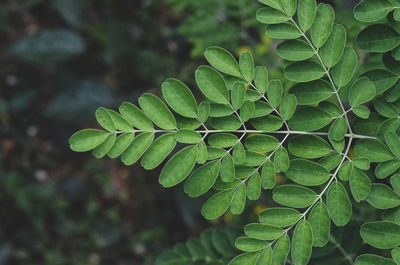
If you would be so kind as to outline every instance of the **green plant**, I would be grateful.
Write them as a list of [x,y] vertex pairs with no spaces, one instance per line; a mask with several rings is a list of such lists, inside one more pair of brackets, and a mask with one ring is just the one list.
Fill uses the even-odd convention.
[[[206,50],[205,57],[212,67],[200,66],[194,74],[199,89],[206,99],[198,105],[189,87],[175,79],[168,79],[162,85],[162,94],[166,104],[157,96],[146,93],[139,97],[139,107],[127,102],[121,105],[118,112],[100,107],[96,112],[97,121],[106,130],[88,129],[79,131],[70,138],[71,149],[80,152],[92,150],[97,159],[107,155],[112,158],[120,156],[124,165],[131,165],[141,158],[141,165],[146,169],[153,169],[161,164],[179,144],[179,150],[165,163],[158,181],[165,187],[171,187],[185,181],[184,190],[191,198],[214,193],[204,204],[201,211],[206,220],[217,219],[229,209],[234,214],[240,214],[245,210],[246,200],[258,200],[263,189],[272,191],[272,198],[278,206],[259,213],[259,223],[246,224],[243,235],[235,240],[235,247],[245,253],[235,256],[233,251],[228,256],[219,247],[222,239],[210,232],[199,241],[191,240],[185,245],[181,244],[160,256],[156,264],[227,264],[226,257],[233,258],[229,264],[296,264],[344,264],[373,265],[400,264],[400,179],[400,147],[399,124],[400,102],[398,48],[400,41],[399,28],[400,22],[399,1],[377,0],[363,0],[354,10],[355,18],[361,21],[381,23],[368,26],[358,34],[355,47],[346,45],[346,28],[335,23],[335,12],[329,4],[317,4],[315,0],[259,0],[267,6],[257,10],[257,20],[267,25],[266,32],[269,37],[281,40],[276,51],[278,55],[289,62],[284,71],[287,85],[278,80],[269,80],[267,68],[254,65],[252,55],[246,52],[241,55],[238,63],[228,51],[218,47],[211,47]],[[361,73],[356,47],[363,51],[383,54],[383,63],[387,69],[377,68]],[[369,245],[363,246],[357,236],[350,240],[346,236],[353,235],[354,230]],[[284,175],[286,183],[277,185],[276,175]],[[346,241],[355,242],[356,247],[344,247]],[[344,254],[338,258],[334,250]],[[362,58],[370,58],[364,52]],[[224,245],[230,247],[229,239]]]

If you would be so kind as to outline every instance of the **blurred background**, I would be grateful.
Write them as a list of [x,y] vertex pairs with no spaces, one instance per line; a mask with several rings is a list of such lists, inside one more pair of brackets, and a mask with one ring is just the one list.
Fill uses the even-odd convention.
[[[147,173],[138,164],[127,168],[118,160],[103,159],[97,160],[88,153],[73,153],[68,146],[68,138],[78,129],[95,126],[94,110],[100,106],[115,108],[124,100],[135,103],[140,93],[149,92],[159,94],[160,83],[168,77],[178,78],[194,89],[193,74],[196,67],[204,62],[202,55],[206,47],[213,45],[222,46],[237,55],[244,51],[252,51],[257,63],[270,67],[272,76],[280,78],[282,62],[274,53],[276,44],[263,34],[264,26],[255,21],[255,13],[260,4],[254,0],[46,0],[0,0],[0,264],[60,265],[65,264],[109,264],[122,265],[153,264],[155,257],[175,243],[184,241],[191,236],[196,236],[207,227],[224,227],[244,224],[256,218],[256,213],[267,207],[269,194],[265,194],[263,200],[249,205],[246,213],[239,217],[228,214],[215,223],[206,222],[200,215],[202,199],[190,199],[183,193],[182,188],[162,189],[158,182],[159,169]],[[351,10],[357,0],[335,0],[330,2],[338,12],[338,21],[347,26],[350,42],[359,30],[358,24],[353,21]]]

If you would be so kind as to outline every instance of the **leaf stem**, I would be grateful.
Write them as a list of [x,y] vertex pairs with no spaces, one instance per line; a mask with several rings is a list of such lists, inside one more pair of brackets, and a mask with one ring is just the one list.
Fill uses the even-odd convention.
[[347,123],[350,134],[353,134],[350,124],[350,122],[347,116],[346,111],[338,93],[338,89],[337,89],[333,80],[329,72],[329,70],[325,65],[317,50],[312,43],[305,33],[297,24],[291,16],[290,20],[294,25],[300,32],[302,36],[310,46],[313,50],[325,72],[331,84],[338,101]]

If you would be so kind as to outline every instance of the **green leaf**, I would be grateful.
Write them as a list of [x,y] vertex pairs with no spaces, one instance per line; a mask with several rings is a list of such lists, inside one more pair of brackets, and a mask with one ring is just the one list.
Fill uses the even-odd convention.
[[371,222],[363,224],[360,229],[360,234],[363,240],[372,246],[376,248],[383,249],[391,249],[400,245],[400,226],[391,222],[379,221],[377,222]]
[[93,151],[93,155],[98,159],[104,157],[110,150],[114,144],[116,140],[116,135],[114,134],[110,134],[103,143],[102,143],[96,147]]
[[390,149],[393,154],[399,159],[400,159],[400,138],[396,133],[392,131],[388,131],[385,135],[385,139],[386,143]]
[[397,265],[391,260],[380,256],[369,254],[364,254],[358,257],[357,257],[354,264],[357,265]]
[[295,112],[297,103],[297,99],[295,95],[285,94],[283,98],[281,103],[280,110],[281,118],[286,121],[287,120],[291,119]]
[[219,104],[211,103],[210,106],[209,116],[212,117],[225,117],[230,115],[234,113],[235,110],[228,105]]
[[70,137],[69,142],[71,150],[72,150],[76,152],[83,152],[91,150],[98,146],[105,141],[109,134],[109,133],[101,130],[93,129],[85,129],[79,131],[75,133]]
[[113,132],[117,131],[116,130],[116,128],[112,119],[107,109],[103,108],[104,107],[99,107],[96,111],[95,115],[96,117],[97,122],[105,129],[108,131]]
[[399,195],[400,193],[400,174],[395,174],[390,178],[390,182],[395,192],[399,197],[400,195]]
[[357,168],[353,168],[353,169],[350,176],[350,184],[351,192],[354,198],[357,202],[367,199],[371,191],[371,182],[367,175],[359,169]]
[[208,139],[208,144],[214,147],[225,148],[233,146],[238,143],[238,138],[234,134],[226,133],[219,133],[215,134],[212,134]]
[[367,159],[362,157],[359,157],[352,159],[352,162],[354,166],[362,170],[366,170],[370,169],[370,161]]
[[355,106],[357,107],[352,107],[352,110],[354,114],[363,119],[368,119],[371,112],[370,111],[368,107],[364,106]]
[[277,130],[281,128],[283,124],[283,122],[279,117],[270,115],[268,116],[252,119],[250,121],[251,124],[255,129],[264,131],[265,132],[272,132]]
[[374,83],[370,81],[367,77],[362,77],[354,83],[350,90],[349,95],[349,102],[352,107],[371,101],[375,96],[376,95],[376,91]]
[[206,254],[205,250],[201,243],[198,239],[193,238],[189,238],[186,243],[186,246],[188,250],[192,257],[196,259],[200,259],[204,257]]
[[[248,253],[244,253],[234,258],[229,264],[230,265],[254,265],[258,258],[259,254],[258,252],[250,252]],[[259,0],[262,1],[266,1],[264,0]]]
[[[247,122],[253,115],[255,111],[255,103],[250,101],[245,101],[240,110],[240,117],[242,121],[243,122]],[[272,112],[272,109],[271,110]]]
[[282,9],[282,4],[281,0],[257,0],[260,2],[264,4],[279,10]]
[[252,151],[259,152],[268,152],[274,150],[278,147],[279,143],[277,139],[272,136],[263,134],[258,134],[260,135],[253,135],[246,138],[245,145],[247,149]]
[[239,119],[239,118],[233,115],[228,116],[219,118],[215,118],[211,119],[211,126],[216,129],[219,130],[230,131],[234,131],[238,129],[242,126],[242,124]]
[[228,90],[225,82],[222,76],[216,71],[212,68],[207,66],[201,66],[195,71],[195,76],[196,82],[199,88],[206,98],[214,102],[221,104],[228,104],[229,102]]
[[344,139],[340,141],[334,141],[330,140],[330,142],[332,146],[335,150],[337,152],[342,152],[344,150],[345,146],[345,141]]
[[357,46],[362,50],[370,52],[384,52],[392,50],[400,44],[400,35],[396,32],[389,26],[382,24],[374,24],[376,25],[371,25],[362,30],[357,37],[356,42]]
[[246,237],[240,237],[236,239],[235,244],[236,248],[237,248],[240,250],[247,252],[253,252],[261,250],[265,248],[266,248],[268,243],[262,240],[255,239]]
[[382,179],[383,179],[389,176],[395,172],[400,168],[400,161],[396,160],[389,160],[391,161],[384,162],[379,164],[375,169],[375,174],[377,178]]
[[[226,50],[222,48],[213,46],[215,47],[211,47],[207,48],[204,54],[207,60],[213,67],[222,72],[233,76],[241,77],[241,73],[239,67],[239,66],[232,54],[230,53]],[[197,78],[196,76],[196,80],[197,82]]]
[[131,132],[133,129],[131,124],[124,118],[118,113],[112,110],[108,110],[110,116],[117,130],[119,130],[125,132]]
[[318,161],[318,164],[322,165],[324,167],[329,171],[330,171],[336,168],[340,163],[342,159],[341,155],[339,153],[333,152],[322,158]]
[[300,220],[301,217],[299,212],[297,210],[290,208],[268,208],[260,213],[259,216],[259,221],[264,224],[280,227],[286,227],[292,225],[296,223]]
[[196,144],[200,142],[202,138],[202,136],[198,132],[191,130],[184,129],[182,130],[178,130],[176,134],[175,135],[176,140],[181,143],[194,144]]
[[241,70],[242,75],[247,82],[252,82],[252,81],[254,77],[254,61],[252,56],[251,53],[247,52],[245,52],[241,54],[239,62],[240,72]]
[[151,94],[146,93],[139,97],[139,104],[142,109],[147,116],[159,127],[166,130],[172,130],[176,128],[176,121],[174,117],[170,111],[164,103],[157,97]]
[[318,136],[312,135],[299,135],[292,138],[289,142],[288,149],[290,153],[294,155],[299,157],[312,159],[322,157],[326,155],[331,152],[331,148],[329,144],[325,140]]
[[176,79],[171,78],[162,83],[162,93],[164,98],[169,106],[176,112],[181,115],[185,117],[192,118],[196,118],[198,115],[198,109],[196,101],[191,91],[185,84],[180,81]]
[[255,172],[250,179],[248,183],[247,190],[247,196],[249,200],[257,200],[259,197],[261,193],[261,178],[259,173],[257,172]]
[[254,172],[254,168],[250,166],[236,166],[235,168],[236,174],[236,178],[240,179],[244,179],[250,177]]
[[156,258],[155,265],[175,265],[184,264],[186,261],[187,263],[187,257],[184,256],[174,251],[166,251]]
[[199,108],[198,115],[199,121],[204,123],[208,119],[210,112],[210,104],[207,102],[202,102],[199,104]]
[[269,264],[271,263],[272,255],[272,250],[270,246],[269,246],[261,252],[260,256],[258,258],[257,263],[256,261],[255,265],[260,265]]
[[275,24],[267,25],[266,29],[266,33],[270,38],[277,39],[296,39],[300,37],[301,33],[298,28],[293,25],[294,24],[287,23],[284,23],[280,24]]
[[334,82],[339,88],[344,86],[350,82],[357,68],[358,64],[358,58],[357,54],[353,48],[348,46],[346,46],[346,47],[341,58],[337,64],[336,64],[332,70],[332,77]]
[[353,167],[350,161],[345,161],[340,168],[338,172],[338,174],[339,178],[343,181],[348,181],[352,173]]
[[302,61],[310,58],[315,54],[313,49],[304,41],[295,39],[297,40],[291,40],[285,41],[279,44],[276,51],[278,55],[284,59],[294,61]]
[[263,165],[261,177],[262,181],[262,185],[264,189],[271,189],[275,187],[276,183],[276,179],[274,165],[271,161],[268,161]]
[[347,124],[345,118],[341,117],[340,117],[333,123],[329,129],[328,135],[329,139],[333,140],[334,141],[338,141],[343,140],[347,132]]
[[193,169],[196,162],[197,156],[197,150],[196,146],[188,146],[181,150],[172,157],[166,164],[162,170],[160,174],[159,180],[160,184],[164,187],[171,187],[176,185],[185,179],[190,173]]
[[222,161],[221,169],[220,171],[220,175],[223,181],[225,182],[229,182],[234,180],[235,176],[235,171],[234,162],[232,156],[229,154],[228,153]]
[[327,202],[327,206],[330,216],[332,220],[335,225],[340,227],[346,225],[350,221],[352,214],[352,206],[350,200],[346,191],[342,184],[336,181],[331,184],[328,191],[326,202]]
[[374,22],[382,19],[385,18],[390,11],[393,10],[393,6],[389,1],[385,0],[364,0],[359,3],[359,5],[358,3],[354,9],[354,17],[358,20],[364,22]]
[[271,80],[269,83],[267,90],[267,95],[271,106],[274,108],[278,107],[280,104],[283,93],[283,89],[282,82],[279,80]]
[[246,200],[246,187],[244,183],[241,183],[237,188],[234,194],[230,208],[232,214],[238,215],[242,213],[244,211]]
[[273,192],[273,200],[278,203],[285,206],[296,208],[304,208],[311,205],[315,201],[316,197],[316,193],[312,190],[301,186],[293,185],[282,185],[275,188]]
[[164,160],[172,151],[175,147],[176,143],[175,135],[172,133],[167,133],[157,138],[151,145],[144,155],[141,161],[141,164],[144,169],[148,170],[156,168],[157,166],[161,164]]
[[313,236],[310,224],[305,220],[301,220],[296,226],[292,238],[291,250],[291,254],[292,260],[295,265],[307,265],[309,260],[311,256],[312,250]]
[[377,98],[374,103],[374,107],[377,112],[378,113],[382,116],[386,118],[392,119],[396,119],[399,115],[400,114],[396,107],[392,104],[387,102],[382,98]]
[[393,250],[392,248],[391,255],[396,264],[399,264],[400,262],[400,248],[394,248]]
[[119,111],[122,116],[123,117],[135,127],[141,130],[150,131],[154,130],[153,129],[153,125],[151,120],[136,106],[128,102],[123,102],[119,108]]
[[115,158],[121,155],[131,143],[133,141],[134,137],[134,133],[123,133],[117,138],[114,144],[107,154],[110,158]]
[[321,201],[316,203],[311,212],[308,220],[311,226],[313,237],[313,246],[318,247],[324,247],[328,242],[330,234],[330,218],[328,210],[325,204]]
[[128,166],[134,164],[145,152],[149,147],[153,141],[154,137],[154,134],[149,132],[143,132],[135,138],[127,148],[122,155],[121,160],[124,164]]
[[339,61],[343,54],[346,43],[346,31],[343,26],[338,24],[334,24],[332,30],[331,34],[326,42],[321,48],[319,52],[322,59],[326,67],[330,68],[336,65]]
[[296,12],[297,4],[297,0],[282,0],[282,5],[285,12],[288,16],[292,17]]
[[212,241],[213,245],[218,252],[224,256],[231,256],[236,255],[236,251],[233,247],[234,240],[233,240],[229,237],[228,236],[228,230],[224,232],[225,231],[219,230],[212,230]]
[[254,102],[254,110],[252,113],[251,118],[257,118],[265,116],[269,114],[273,111],[273,108],[266,102],[261,101],[258,101]]
[[202,195],[208,191],[214,184],[218,176],[219,170],[221,165],[220,161],[212,161],[200,167],[193,171],[193,172],[186,181],[184,187],[184,191],[191,197],[197,197]]
[[233,197],[234,191],[232,188],[231,190],[223,191],[215,194],[206,201],[203,205],[201,209],[202,214],[207,220],[211,220],[216,219],[224,214],[229,207]]
[[398,195],[390,188],[384,184],[378,183],[373,183],[372,185],[370,194],[367,200],[368,203],[372,206],[377,209],[389,209],[394,208],[400,205],[400,199]]
[[276,151],[274,155],[274,167],[276,172],[285,172],[289,169],[290,163],[288,154],[287,149],[281,146]]
[[203,164],[207,161],[208,153],[207,147],[204,141],[202,141],[198,144],[198,148],[197,163],[199,164]]
[[300,26],[303,31],[306,31],[310,29],[314,21],[315,15],[316,15],[317,5],[315,0],[299,0],[298,9],[297,14]]
[[292,130],[303,131],[312,131],[320,129],[324,127],[330,123],[333,118],[329,113],[322,109],[317,107],[312,107],[308,106],[297,110],[293,116],[289,121],[289,126]]
[[318,48],[322,47],[329,37],[330,34],[332,30],[333,25],[335,18],[335,14],[333,8],[328,4],[319,4],[317,8],[316,15],[313,24],[311,28],[311,38],[314,45]]
[[325,74],[324,68],[318,63],[313,61],[304,61],[300,62],[297,62],[293,63],[286,67],[284,72],[285,78],[286,78],[291,81],[298,82],[307,82],[315,80],[322,78]]
[[362,75],[368,77],[370,81],[374,83],[376,90],[376,95],[379,95],[383,93],[394,85],[398,80],[398,76],[390,72],[383,69],[375,69],[377,70],[372,70],[365,73]]
[[266,68],[262,66],[257,66],[255,69],[254,77],[254,81],[255,85],[256,86],[258,91],[263,94],[266,92],[268,85],[268,72]]
[[238,164],[242,164],[244,162],[245,158],[245,152],[244,147],[242,143],[238,142],[238,143],[235,147],[233,151],[233,158],[235,163]]
[[231,99],[233,108],[237,110],[238,109],[243,105],[245,97],[246,90],[244,84],[242,83],[236,82],[232,88]]
[[389,90],[385,96],[385,100],[388,102],[392,102],[390,103],[397,101],[399,98],[400,100],[400,91],[399,87],[400,83],[397,83],[396,85]]
[[243,161],[243,165],[250,166],[261,166],[266,161],[266,157],[265,155],[258,152],[248,151],[246,151],[246,157],[244,163]]
[[248,237],[261,240],[273,240],[278,238],[282,236],[283,234],[283,229],[279,227],[264,224],[256,223],[251,223],[253,224],[249,224],[244,227],[244,232]]
[[290,244],[290,240],[288,236],[286,235],[285,235],[279,239],[275,245],[273,251],[271,263],[270,265],[284,265],[286,264],[286,260],[289,253]]
[[295,159],[291,161],[289,170],[284,174],[294,182],[306,186],[317,186],[322,184],[326,182],[330,178],[330,174],[328,170],[324,167],[314,162],[308,160],[302,159]]
[[331,87],[330,83],[324,80],[316,80],[311,82],[303,83],[299,83],[295,85],[290,89],[290,93],[294,94],[297,99],[297,103],[300,105],[309,105],[314,104],[327,99],[333,95],[332,87]]
[[276,9],[268,7],[264,7],[266,8],[261,8],[257,10],[256,14],[256,18],[259,22],[267,24],[277,24],[285,22],[289,20],[289,16],[284,13]]
[[374,139],[361,139],[359,140],[358,140],[354,148],[355,153],[359,156],[367,158],[369,161],[374,162],[382,162],[386,161],[391,160],[393,159],[393,155],[391,153],[385,145],[379,141]]

